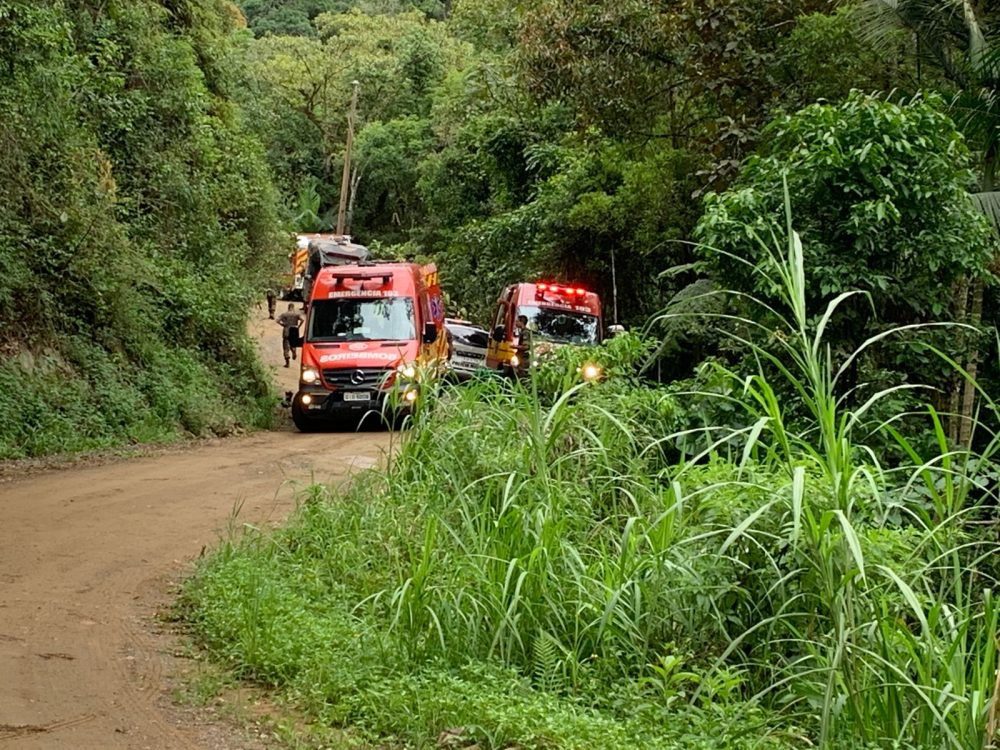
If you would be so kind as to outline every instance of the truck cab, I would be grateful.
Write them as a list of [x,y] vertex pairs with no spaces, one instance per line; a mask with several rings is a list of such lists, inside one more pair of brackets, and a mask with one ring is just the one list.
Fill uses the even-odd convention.
[[486,367],[511,375],[516,367],[512,363],[516,355],[515,334],[515,322],[520,315],[526,316],[535,344],[546,342],[552,345],[595,345],[601,342],[603,334],[601,301],[599,296],[576,285],[544,282],[514,284],[504,289],[496,304],[486,362]]
[[289,272],[285,274],[282,295],[282,299],[308,301],[309,289],[309,270],[310,255],[318,256],[320,260],[317,266],[332,265],[342,265],[367,261],[370,253],[366,247],[352,242],[350,236],[325,233],[296,234],[296,247],[289,255]]
[[302,343],[299,389],[292,402],[292,419],[300,430],[307,431],[337,417],[360,417],[371,411],[381,411],[390,393],[396,396],[392,407],[404,409],[419,397],[419,375],[443,369],[448,357],[444,306],[435,266],[410,263],[374,262],[323,267],[313,281]]

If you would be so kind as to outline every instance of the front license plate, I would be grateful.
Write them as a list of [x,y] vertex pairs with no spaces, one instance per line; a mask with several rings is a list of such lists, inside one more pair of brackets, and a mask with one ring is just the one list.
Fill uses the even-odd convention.
[[366,392],[345,392],[342,399],[346,402],[361,402],[370,400],[370,394]]

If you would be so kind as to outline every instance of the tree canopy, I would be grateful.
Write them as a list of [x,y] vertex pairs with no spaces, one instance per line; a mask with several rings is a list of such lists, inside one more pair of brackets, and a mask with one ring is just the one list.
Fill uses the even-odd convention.
[[863,290],[870,295],[878,320],[905,323],[948,317],[951,287],[961,276],[984,274],[994,250],[987,222],[974,204],[969,191],[975,184],[971,153],[952,122],[941,111],[941,101],[915,100],[898,105],[856,92],[840,105],[815,104],[774,121],[765,131],[764,144],[724,194],[709,194],[696,234],[705,244],[699,251],[713,277],[744,291],[768,295],[763,279],[749,271],[763,256],[762,246],[783,232],[786,185],[794,223],[802,237],[811,299],[818,305],[844,291]]
[[[224,0],[96,6],[81,2],[49,6],[10,2],[0,30],[9,118],[3,124],[19,146],[4,155],[11,180],[8,195],[29,197],[6,204],[9,244],[37,236],[35,255],[0,254],[0,305],[8,319],[53,317],[49,288],[35,289],[36,270],[94,267],[73,277],[81,316],[95,324],[137,307],[164,310],[157,324],[177,340],[212,348],[239,327],[233,302],[280,252],[275,228],[315,230],[330,226],[339,195],[348,102],[358,85],[357,147],[350,177],[351,233],[386,256],[437,258],[454,306],[484,323],[496,292],[511,281],[543,276],[580,282],[603,294],[610,317],[638,326],[706,271],[721,286],[746,285],[737,268],[710,259],[696,267],[698,237],[755,258],[727,226],[749,225],[765,235],[781,201],[781,174],[788,178],[818,300],[860,285],[876,302],[871,325],[947,316],[979,321],[976,298],[993,310],[992,291],[976,292],[988,255],[984,230],[962,195],[979,187],[979,204],[989,208],[995,125],[988,104],[993,86],[989,13],[959,19],[929,1],[835,5],[822,0],[749,4],[732,0],[697,3],[602,2],[461,0],[451,3],[360,0],[245,0],[239,8]],[[52,199],[44,183],[76,198],[79,211],[32,208],[25,223],[18,207]],[[950,298],[947,285],[969,283],[965,305]],[[124,248],[106,262],[108,243]],[[21,138],[30,121],[38,137]],[[146,286],[124,282],[136,273]]]

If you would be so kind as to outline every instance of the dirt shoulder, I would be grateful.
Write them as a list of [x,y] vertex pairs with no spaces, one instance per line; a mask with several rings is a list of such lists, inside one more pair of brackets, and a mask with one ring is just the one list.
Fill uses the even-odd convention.
[[[71,470],[117,463],[134,459],[188,451],[216,445],[251,433],[244,429],[232,436],[221,438],[216,437],[179,439],[173,442],[153,444],[127,445],[79,453],[57,454],[34,458],[0,461],[0,488],[5,483],[56,470]],[[281,329],[273,319],[269,319],[265,305],[259,305],[252,310],[248,325],[248,332],[255,342],[262,361],[271,374],[276,393],[280,396],[297,389],[299,372],[298,360],[292,361],[290,367],[284,368]],[[295,431],[286,413],[282,413],[275,431]],[[293,303],[278,301],[278,314]],[[301,303],[294,303],[295,310],[301,310]]]
[[284,431],[168,448],[149,455],[22,474],[0,484],[0,726],[0,745],[33,750],[146,748],[150,750],[254,748],[268,744],[206,714],[179,709],[171,699],[172,680],[190,665],[178,652],[179,640],[162,622],[177,586],[202,552],[213,547],[232,525],[277,525],[294,506],[295,489],[311,481],[341,482],[354,471],[376,465],[384,456],[392,437],[386,433],[334,433],[307,435]]

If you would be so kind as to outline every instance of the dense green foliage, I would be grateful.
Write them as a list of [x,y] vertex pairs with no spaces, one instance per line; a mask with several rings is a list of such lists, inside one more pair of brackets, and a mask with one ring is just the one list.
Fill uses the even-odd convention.
[[[984,277],[997,248],[992,231],[968,192],[975,185],[967,145],[935,102],[915,101],[897,105],[855,92],[840,106],[817,104],[773,121],[766,131],[766,146],[748,160],[736,181],[721,195],[709,194],[696,232],[706,272],[724,286],[771,300],[776,281],[754,271],[762,256],[760,239],[772,237],[783,223],[785,188],[801,230],[807,262],[810,314],[819,314],[830,298],[853,289],[865,292],[847,301],[828,335],[839,351],[849,351],[888,327],[956,319],[954,291],[962,279]],[[938,386],[948,385],[949,367],[926,348],[931,335],[925,331],[914,341],[905,337],[867,352],[848,387],[898,371],[912,382]],[[962,330],[938,330],[933,343],[956,359],[963,357],[967,337]]]
[[0,218],[0,458],[165,438],[180,432],[221,433],[270,418],[269,387],[244,332],[248,307],[281,253],[274,193],[261,146],[244,128],[240,110],[230,99],[229,55],[239,13],[223,0],[184,2],[170,10],[154,2],[7,2],[0,3],[0,44],[4,64],[0,71],[0,181],[4,195]]
[[[269,386],[245,334],[247,309],[284,259],[282,228],[328,229],[339,194],[349,100],[360,94],[347,216],[354,235],[384,256],[436,259],[454,311],[485,323],[495,294],[508,282],[552,275],[601,292],[608,320],[643,328],[598,348],[547,351],[531,378],[511,385],[487,378],[462,388],[427,386],[394,463],[339,494],[314,486],[288,528],[234,538],[201,564],[186,593],[187,613],[204,644],[244,676],[288,690],[313,716],[386,746],[512,748],[915,748],[981,750],[997,740],[996,459],[995,365],[981,329],[995,318],[993,275],[1000,197],[995,187],[1000,134],[995,10],[966,0],[780,0],[653,3],[646,0],[243,0],[0,0],[0,458],[228,430],[268,420]],[[588,361],[604,367],[600,383],[578,382]]]
[[[773,378],[764,367],[724,400],[740,412],[748,426],[699,425],[695,403],[711,394],[638,387],[623,369],[604,382],[536,393],[538,382],[506,388],[487,381],[463,390],[446,390],[422,411],[387,474],[366,475],[341,497],[315,487],[289,526],[273,536],[254,534],[227,542],[188,586],[190,617],[208,646],[251,678],[287,688],[327,722],[353,724],[378,741],[428,748],[448,729],[485,748],[729,748],[762,747],[983,748],[986,719],[993,705],[999,611],[991,591],[996,572],[996,541],[979,530],[996,499],[990,473],[997,442],[978,455],[950,451],[933,411],[926,416],[938,446],[925,454],[899,431],[888,431],[910,459],[886,465],[861,441],[872,403],[846,411],[836,393],[843,363],[832,359],[824,339],[835,305],[817,322],[806,311],[807,280],[799,236],[790,234],[787,249],[761,246],[760,273],[774,278],[779,337],[750,342],[760,361],[781,367]],[[635,361],[638,342],[624,339],[608,363]],[[809,415],[800,429],[784,419],[791,410]],[[784,402],[774,398],[779,390],[798,394]]]
[[450,4],[449,0],[366,0],[240,0],[239,4],[253,32],[258,36],[277,35],[314,36],[316,32],[313,22],[319,14],[330,12],[343,12],[356,8],[369,12],[390,14],[410,10],[419,10],[430,16],[439,17],[445,14]]
[[[987,221],[975,207],[968,190],[975,185],[968,150],[951,122],[934,104],[917,101],[898,106],[856,93],[840,106],[817,104],[774,121],[765,132],[765,146],[745,164],[738,178],[723,195],[709,195],[697,233],[710,275],[733,289],[766,295],[772,292],[754,271],[760,256],[757,238],[770,238],[783,224],[785,185],[791,197],[791,209],[799,221],[809,272],[809,294],[817,304],[849,289],[864,289],[871,298],[873,312],[881,321],[901,323],[942,319],[948,313],[949,291],[957,279],[967,274],[983,274],[994,251]],[[861,332],[868,327],[854,319],[849,323]]]
[[[821,98],[840,103],[855,89],[907,102],[922,89],[939,90],[921,127],[951,132],[951,125],[929,113],[947,114],[956,85],[939,60],[957,58],[956,28],[947,55],[921,51],[904,25],[883,22],[874,46],[870,3],[840,6],[821,0],[748,4],[729,0],[703,5],[542,0],[514,5],[488,0],[458,0],[443,14],[407,11],[407,3],[359,3],[322,14],[321,3],[309,6],[310,28],[248,42],[242,100],[265,143],[291,217],[319,217],[330,226],[338,199],[347,108],[353,80],[361,83],[358,146],[351,182],[351,232],[386,255],[436,258],[455,310],[485,323],[495,293],[514,280],[548,275],[585,284],[603,295],[609,317],[637,326],[695,279],[689,272],[659,277],[659,272],[696,261],[689,244],[703,208],[698,196],[755,180],[740,167],[763,144],[761,159],[779,169],[795,134],[771,142],[782,117]],[[962,241],[953,237],[925,260],[918,249],[912,264],[948,269],[918,293],[938,317],[967,315],[940,290],[970,266],[947,256]],[[827,290],[854,287],[858,281],[842,256],[827,264],[825,257],[815,266]],[[961,143],[917,140],[897,166],[900,182],[926,149],[940,156],[942,148],[966,149]],[[853,195],[815,193],[830,220],[853,210]],[[951,109],[977,150],[984,141],[960,109]],[[303,186],[316,186],[320,211],[302,211]],[[859,149],[870,134],[858,128],[839,136]],[[302,3],[267,3],[268,12],[296,12]],[[937,193],[910,197],[913,210],[937,200]],[[972,180],[955,172],[956,189],[973,188]],[[265,6],[246,5],[252,26]],[[973,277],[982,275],[981,248],[973,261]],[[871,191],[881,189],[873,171],[867,177]],[[825,109],[831,126],[847,122]],[[903,318],[891,310],[888,323]]]

